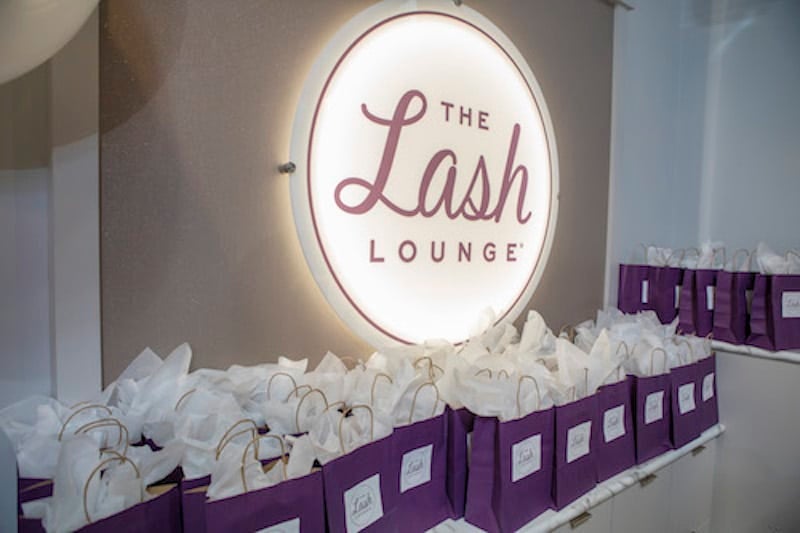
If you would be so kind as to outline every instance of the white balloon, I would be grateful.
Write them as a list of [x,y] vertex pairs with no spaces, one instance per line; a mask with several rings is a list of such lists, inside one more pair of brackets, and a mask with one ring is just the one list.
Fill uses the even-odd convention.
[[20,76],[40,65],[57,53],[80,29],[96,7],[99,0],[0,0],[0,84],[4,83]]

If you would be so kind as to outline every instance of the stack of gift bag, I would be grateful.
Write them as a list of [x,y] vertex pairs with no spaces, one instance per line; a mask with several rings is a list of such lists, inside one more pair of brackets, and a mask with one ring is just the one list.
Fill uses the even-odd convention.
[[190,372],[191,349],[184,344],[164,359],[147,349],[99,396],[69,407],[44,396],[30,398],[0,411],[0,423],[17,453],[20,531],[175,531],[198,532],[244,531],[293,532],[424,531],[449,518],[461,518],[487,531],[514,531],[548,509],[562,509],[592,489],[596,484],[668,450],[685,445],[718,422],[714,358],[707,338],[676,335],[676,324],[663,325],[653,311],[629,315],[608,309],[564,335],[555,336],[538,313],[531,311],[520,334],[511,324],[486,319],[487,327],[459,347],[443,341],[383,349],[363,361],[327,353],[312,371],[306,362],[280,358],[277,363],[220,370],[201,369]]
[[761,242],[753,252],[741,249],[729,255],[721,244],[706,243],[699,248],[676,250],[642,245],[645,257],[638,262],[620,265],[619,278],[618,308],[626,313],[653,310],[662,323],[671,323],[675,318],[679,320],[678,331],[699,336],[712,335],[714,339],[738,345],[745,344],[772,351],[800,349],[800,252],[791,249],[781,256]]

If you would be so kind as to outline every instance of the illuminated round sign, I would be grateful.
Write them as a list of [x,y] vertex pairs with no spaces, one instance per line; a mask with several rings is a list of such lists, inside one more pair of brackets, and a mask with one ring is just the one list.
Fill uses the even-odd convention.
[[363,12],[337,34],[318,60],[306,84],[296,116],[291,155],[297,165],[291,191],[297,229],[309,267],[330,303],[349,326],[374,344],[419,342],[436,337],[459,343],[467,338],[482,312],[491,307],[498,319],[515,317],[524,308],[542,274],[555,226],[558,188],[555,140],[540,88],[520,53],[496,27],[472,9],[435,2],[429,11],[418,1],[416,11],[407,11],[408,2],[389,1]]

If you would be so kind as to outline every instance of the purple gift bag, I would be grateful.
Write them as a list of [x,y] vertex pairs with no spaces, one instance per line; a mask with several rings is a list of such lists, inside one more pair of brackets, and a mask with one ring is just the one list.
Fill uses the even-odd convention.
[[593,488],[597,482],[596,452],[599,432],[597,398],[595,394],[562,406],[555,407],[555,455],[553,485],[553,497],[556,510],[560,510]]
[[750,321],[751,333],[747,343],[770,350],[790,350],[800,348],[800,275],[756,275]]
[[446,480],[448,497],[450,505],[450,518],[458,519],[464,516],[465,511],[468,474],[468,455],[469,449],[468,442],[473,431],[475,415],[464,408],[454,410],[447,406],[445,413],[447,424],[447,465]]
[[177,485],[167,487],[158,487],[159,494],[141,503],[106,518],[93,522],[77,531],[83,533],[135,533],[143,531],[159,533],[173,533],[181,530],[181,502],[180,495]]
[[40,519],[25,518],[21,516],[18,517],[17,532],[20,533],[45,533],[45,530],[42,524],[42,520]]
[[698,396],[701,368],[699,363],[691,363],[680,367],[672,368],[670,374],[671,389],[670,393],[671,399],[671,435],[673,446],[678,449],[701,435],[702,431],[702,423],[701,412],[699,408]]
[[22,504],[52,496],[53,488],[53,481],[49,479],[25,478],[17,477],[17,484],[18,506],[18,529],[19,533],[37,533],[45,531],[42,526],[41,519],[24,518],[23,513]]
[[400,489],[397,485],[396,470],[392,465],[393,434],[348,452],[324,465],[322,469],[328,531],[354,533],[358,531],[405,531],[404,525],[394,518]]
[[775,350],[772,308],[770,301],[772,275],[756,274],[754,284],[752,300],[749,320],[750,332],[747,339],[747,344],[762,348],[768,350]]
[[478,417],[475,421],[472,445],[471,465],[467,496],[466,521],[490,532],[515,531],[552,506],[552,492],[555,410],[551,408],[543,411],[538,411],[516,420],[501,422],[494,418]]
[[632,407],[633,403],[632,386],[633,380],[631,376],[617,383],[602,386],[597,393],[599,428],[600,435],[597,450],[597,463],[598,481],[603,481],[636,464],[636,454]]
[[[245,448],[241,466],[243,493],[214,501],[207,501],[208,476],[183,481],[183,530],[187,532],[220,533],[231,531],[323,531],[325,526],[324,497],[322,472],[318,470],[302,477],[283,481],[275,485],[255,490],[249,490],[245,478],[245,459],[251,448],[262,439],[271,438],[280,441],[282,453],[279,457],[260,461],[260,465],[254,461],[247,466],[265,466],[273,462],[272,468],[284,468],[282,479],[286,479],[286,449],[283,439],[276,435],[256,434],[244,430],[254,436]],[[224,447],[225,436],[219,447]]]
[[650,308],[655,311],[661,323],[667,324],[672,322],[678,314],[679,293],[681,288],[684,274],[684,268],[666,266],[651,267],[649,282],[649,301],[651,301]]
[[651,267],[647,265],[624,264],[620,264],[619,271],[618,302],[617,307],[623,312],[629,314],[634,314],[640,311],[652,309],[649,286],[650,280]]
[[51,479],[23,478],[18,477],[17,482],[18,508],[18,513],[22,515],[22,503],[24,503],[52,496],[53,488],[53,482]]
[[743,344],[747,338],[749,332],[748,321],[748,291],[754,290],[755,274],[750,272],[737,272],[719,271],[717,275],[713,321],[713,335],[715,339],[735,344]]
[[[642,463],[672,449],[670,434],[670,374],[663,374],[645,377],[633,376],[635,420],[634,427],[636,443],[636,459],[638,464]],[[663,363],[666,367],[666,353],[663,349],[657,348],[651,352],[651,370],[653,366],[653,356],[659,351],[663,356]]]
[[776,350],[791,350],[800,348],[800,275],[774,275],[772,282],[771,302],[773,310],[774,327],[773,331]]
[[704,431],[718,424],[719,419],[716,378],[716,355],[712,353],[709,357],[702,359],[698,362],[700,369],[699,373],[700,379],[700,406],[699,406],[701,422],[701,430]]
[[288,480],[273,486],[248,492],[232,497],[205,503],[200,511],[204,513],[205,523],[205,531],[216,533],[235,531],[283,531],[316,532],[325,530],[325,515],[322,471],[317,471],[300,478]]
[[205,509],[206,497],[206,490],[210,482],[210,476],[203,476],[203,477],[192,479],[182,479],[179,485],[181,495],[182,523],[184,533],[206,533]]
[[447,417],[444,413],[438,416],[395,429],[391,437],[395,489],[398,493],[396,509],[391,519],[401,524],[406,531],[425,531],[450,517],[450,506],[447,491]]
[[705,336],[712,332],[714,311],[716,278],[719,271],[711,269],[702,269],[700,270],[686,270],[683,277],[682,288],[680,292],[678,331],[684,334],[694,334],[698,336]]

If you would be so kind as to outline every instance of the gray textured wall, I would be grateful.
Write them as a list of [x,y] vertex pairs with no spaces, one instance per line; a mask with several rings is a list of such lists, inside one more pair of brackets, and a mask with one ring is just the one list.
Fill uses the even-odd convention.
[[[287,177],[278,174],[275,167],[287,158],[294,109],[308,69],[336,29],[374,0],[238,0],[230,3],[213,0],[118,0],[102,2],[100,51],[102,320],[104,380],[111,380],[147,344],[162,354],[184,340],[193,344],[196,366],[225,367],[232,363],[254,363],[277,359],[277,355],[320,357],[329,349],[341,355],[367,355],[372,349],[352,334],[328,306],[307,268],[293,226]],[[553,121],[558,145],[561,194],[557,230],[547,270],[530,305],[541,311],[552,327],[584,319],[602,304],[608,193],[613,10],[600,0],[474,0],[467,3],[504,30],[530,64],[543,90]]]

